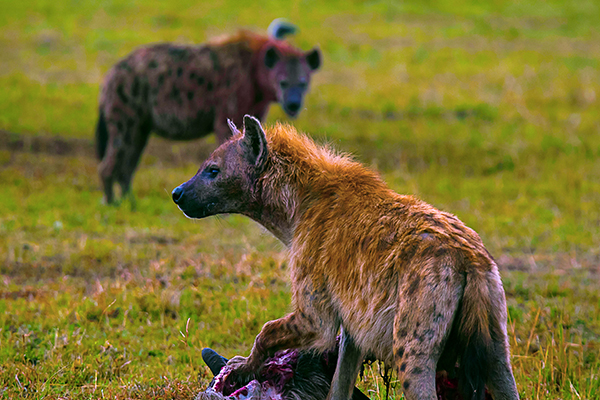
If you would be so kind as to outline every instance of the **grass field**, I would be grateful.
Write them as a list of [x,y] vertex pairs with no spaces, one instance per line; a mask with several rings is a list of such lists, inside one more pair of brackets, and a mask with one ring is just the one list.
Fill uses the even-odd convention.
[[[0,393],[4,398],[53,399],[191,398],[211,380],[199,354],[208,345],[228,356],[247,353],[262,324],[289,311],[289,283],[284,246],[254,223],[240,216],[215,217],[199,221],[187,220],[170,200],[171,190],[194,174],[200,162],[215,146],[214,138],[181,144],[152,138],[133,183],[138,208],[103,206],[92,142],[100,81],[110,66],[138,45],[165,40],[194,43],[244,27],[263,31],[275,17],[288,17],[302,29],[292,41],[306,50],[319,43],[324,55],[323,70],[316,74],[303,111],[294,124],[321,142],[329,142],[379,171],[396,191],[415,195],[443,210],[451,211],[479,233],[500,266],[509,305],[509,333],[518,388],[523,399],[600,399],[600,137],[600,6],[594,0],[507,1],[371,2],[263,1],[260,8],[229,0],[211,2],[138,0],[68,1],[31,0],[26,2],[0,1],[0,368]],[[360,385],[375,400],[385,397],[376,367],[368,368]],[[267,123],[285,119],[279,106],[272,106]]]

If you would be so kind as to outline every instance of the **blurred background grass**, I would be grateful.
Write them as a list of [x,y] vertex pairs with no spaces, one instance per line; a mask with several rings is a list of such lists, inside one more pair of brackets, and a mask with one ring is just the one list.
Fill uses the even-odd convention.
[[[161,41],[195,43],[245,27],[262,32],[275,17],[287,17],[301,28],[292,41],[305,50],[319,43],[324,55],[323,69],[315,76],[303,111],[294,124],[321,142],[329,142],[378,170],[396,191],[412,194],[458,216],[479,233],[501,266],[509,301],[516,376],[524,398],[598,398],[600,303],[598,288],[600,256],[600,71],[600,6],[594,1],[330,1],[263,1],[259,6],[231,1],[0,1],[0,260],[0,391],[4,397],[139,398],[190,396],[209,379],[198,354],[208,344],[229,355],[246,354],[261,324],[288,311],[289,295],[283,246],[249,220],[235,216],[189,221],[170,202],[170,190],[190,177],[215,144],[214,138],[183,144],[153,138],[133,182],[138,211],[103,206],[92,145],[101,77],[117,60],[139,45]],[[373,397],[382,396],[379,383],[369,377],[363,384]],[[272,106],[267,123],[286,119],[280,107]]]

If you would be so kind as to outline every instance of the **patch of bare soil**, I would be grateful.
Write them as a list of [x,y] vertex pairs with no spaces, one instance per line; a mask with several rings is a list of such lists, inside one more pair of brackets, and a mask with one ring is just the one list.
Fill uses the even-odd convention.
[[[58,136],[45,136],[13,133],[8,131],[0,130],[0,150],[7,150],[11,152],[22,152],[37,153],[61,156],[76,156],[96,158],[95,144],[93,139],[69,138]],[[189,163],[198,164],[205,160],[216,147],[215,143],[209,143],[203,139],[186,142],[169,141],[153,135],[144,151],[144,157],[153,157],[166,165],[184,165]]]
[[600,253],[591,251],[574,254],[564,253],[540,253],[513,255],[502,254],[496,260],[500,270],[509,271],[520,271],[534,273],[538,273],[551,272],[556,275],[563,275],[575,270],[586,271],[592,275],[600,278]]

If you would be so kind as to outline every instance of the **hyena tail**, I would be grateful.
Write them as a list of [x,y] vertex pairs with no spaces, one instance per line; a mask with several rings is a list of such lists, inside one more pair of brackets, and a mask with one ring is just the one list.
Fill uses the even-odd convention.
[[486,273],[474,268],[466,274],[466,283],[460,312],[459,327],[459,354],[460,358],[459,379],[460,389],[465,400],[483,400],[485,393],[485,384],[488,378],[489,364],[492,355],[493,343],[491,333],[491,323],[493,318],[490,295]]
[[102,160],[106,152],[107,147],[108,143],[108,132],[104,112],[100,109],[99,116],[96,128],[96,154],[98,159]]

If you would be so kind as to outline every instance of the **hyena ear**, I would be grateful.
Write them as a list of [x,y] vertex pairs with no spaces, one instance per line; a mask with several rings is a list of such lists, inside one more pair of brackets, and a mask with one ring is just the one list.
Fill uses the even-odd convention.
[[231,131],[234,136],[240,133],[239,129],[238,129],[234,123],[234,122],[229,119],[227,119],[227,123]]
[[272,69],[280,59],[280,56],[276,48],[272,47],[269,47],[265,53],[264,63],[268,69]]
[[295,25],[283,18],[278,18],[272,21],[267,30],[268,34],[275,39],[279,40],[283,40],[286,36],[294,34],[299,29]]
[[316,47],[311,50],[305,54],[305,58],[309,67],[314,71],[314,70],[318,69],[321,65],[321,55],[320,51],[318,47]]
[[241,143],[245,154],[250,163],[256,166],[259,171],[262,171],[266,163],[268,154],[266,135],[258,119],[249,115],[244,116],[243,125],[244,135],[241,140]]

